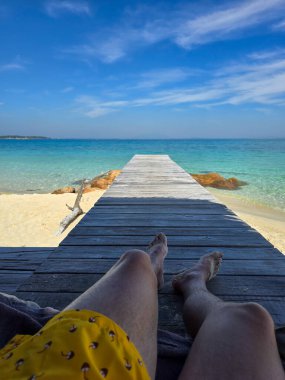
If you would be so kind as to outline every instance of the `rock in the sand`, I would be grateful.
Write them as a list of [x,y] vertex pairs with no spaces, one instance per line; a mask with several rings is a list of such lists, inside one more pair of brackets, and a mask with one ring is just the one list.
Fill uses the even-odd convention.
[[[121,173],[121,170],[111,170],[106,173],[102,175],[100,175],[94,178],[89,182],[86,185],[83,191],[83,193],[87,193],[89,192],[96,191],[96,189],[100,189],[104,190],[108,188],[119,174]],[[69,186],[71,187],[66,187],[53,191],[52,194],[74,193],[76,192],[76,188]],[[80,181],[76,181],[76,183],[81,184],[82,180]]]
[[112,170],[108,172],[104,176],[100,178],[96,177],[92,180],[91,179],[90,186],[93,188],[107,189],[112,183],[119,174],[120,174],[121,170]]
[[112,182],[111,182],[108,180],[104,178],[101,178],[96,180],[96,179],[91,181],[91,188],[107,189],[108,187]]
[[74,187],[68,186],[66,187],[64,187],[56,190],[51,193],[54,194],[59,194],[70,193],[74,193],[76,192]]
[[108,178],[113,182],[117,176],[121,173],[121,170],[110,170],[108,173]]
[[208,173],[206,174],[191,174],[191,175],[197,182],[203,186],[208,186],[220,189],[233,190],[234,190],[242,186],[247,184],[246,182],[238,180],[238,179],[233,177],[227,179],[217,173]]

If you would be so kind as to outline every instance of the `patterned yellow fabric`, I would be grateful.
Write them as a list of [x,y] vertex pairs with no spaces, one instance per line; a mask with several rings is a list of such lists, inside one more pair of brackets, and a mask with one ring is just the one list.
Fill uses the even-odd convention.
[[112,320],[97,312],[86,310],[72,310],[62,312],[54,317],[34,336],[26,335],[16,335],[0,352],[0,369],[1,379],[26,380],[55,380],[59,379],[64,380],[74,379],[89,380],[105,378],[112,380],[150,380],[147,370],[138,351],[125,332]]

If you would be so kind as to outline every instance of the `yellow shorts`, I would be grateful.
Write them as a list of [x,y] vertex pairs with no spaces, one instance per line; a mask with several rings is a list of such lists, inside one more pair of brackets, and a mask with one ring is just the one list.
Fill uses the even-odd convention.
[[76,379],[84,380],[103,379],[118,380],[122,379],[151,380],[146,368],[138,351],[122,328],[110,319],[99,313],[87,310],[72,310],[62,312],[54,317],[34,336],[26,335],[16,335],[0,352],[0,369],[1,379],[26,380],[55,380],[59,379],[63,380]]

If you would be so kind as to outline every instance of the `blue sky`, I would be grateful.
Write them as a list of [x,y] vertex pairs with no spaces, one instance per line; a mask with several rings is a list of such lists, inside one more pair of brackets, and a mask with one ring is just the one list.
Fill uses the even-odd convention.
[[0,134],[34,134],[55,137],[115,138],[192,138],[285,137],[285,0],[209,1],[115,1],[35,0],[31,1],[15,0],[0,0]]

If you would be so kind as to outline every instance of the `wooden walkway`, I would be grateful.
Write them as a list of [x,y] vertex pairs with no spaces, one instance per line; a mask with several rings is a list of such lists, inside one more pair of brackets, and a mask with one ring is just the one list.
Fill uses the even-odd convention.
[[124,168],[122,173],[104,195],[65,239],[18,289],[16,294],[23,298],[35,300],[41,304],[62,308],[96,281],[109,269],[125,250],[132,248],[145,248],[156,233],[163,232],[168,236],[169,252],[165,265],[165,285],[159,295],[160,311],[159,326],[183,334],[184,330],[181,315],[182,299],[172,292],[171,283],[172,275],[192,266],[201,255],[218,249],[224,252],[224,260],[220,273],[209,285],[210,290],[225,300],[242,301],[257,301],[266,307],[273,317],[276,324],[285,324],[285,258],[271,244],[218,201],[179,166],[166,155],[136,155]]
[[30,277],[37,268],[49,255],[55,248],[46,248],[38,247],[40,248],[14,247],[13,248],[7,247],[0,247],[0,292],[6,292],[4,293],[14,294],[18,288],[24,281]]

